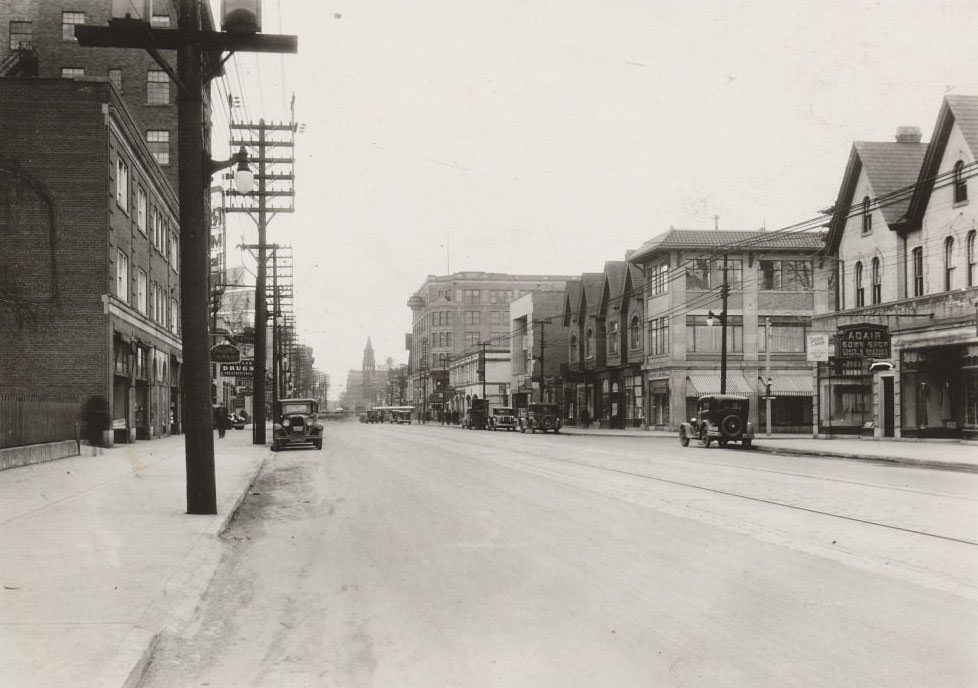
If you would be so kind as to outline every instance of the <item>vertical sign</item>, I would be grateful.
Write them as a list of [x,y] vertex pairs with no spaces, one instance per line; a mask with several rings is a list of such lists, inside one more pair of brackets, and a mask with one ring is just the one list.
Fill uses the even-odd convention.
[[226,283],[226,216],[224,210],[224,190],[219,187],[211,187],[211,194],[209,227],[210,231],[210,271],[211,289],[218,288]]

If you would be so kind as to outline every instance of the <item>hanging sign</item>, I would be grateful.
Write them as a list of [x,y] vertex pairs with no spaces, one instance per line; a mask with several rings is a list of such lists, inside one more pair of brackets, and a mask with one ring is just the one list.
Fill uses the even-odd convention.
[[210,349],[210,358],[211,362],[232,363],[240,361],[240,350],[235,346],[231,344],[218,344]]
[[862,358],[887,359],[891,357],[890,335],[885,325],[862,324],[839,327],[836,335],[837,345],[837,356],[841,358]]

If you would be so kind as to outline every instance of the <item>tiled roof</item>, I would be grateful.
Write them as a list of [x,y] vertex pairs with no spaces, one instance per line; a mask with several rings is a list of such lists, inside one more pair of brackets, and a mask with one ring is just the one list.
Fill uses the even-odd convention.
[[623,261],[606,261],[604,269],[604,273],[607,277],[609,288],[609,298],[615,298],[620,296],[624,288],[627,262]]
[[582,286],[587,309],[587,313],[594,313],[600,301],[604,278],[604,273],[582,273]]
[[575,314],[579,308],[582,286],[580,280],[568,280],[565,287],[566,301],[565,320]]
[[973,154],[978,153],[978,96],[966,95],[946,95],[945,100]]
[[629,257],[629,262],[637,262],[656,251],[674,249],[703,249],[756,250],[760,249],[775,250],[788,250],[793,249],[816,250],[824,246],[824,232],[734,231],[672,229],[647,241]]
[[[854,142],[853,147],[871,184],[875,199],[881,199],[879,208],[889,226],[903,220],[910,203],[911,195],[909,188],[916,182],[928,145],[923,143],[895,142]],[[847,215],[856,210],[852,207],[862,199],[852,198],[852,188],[848,193],[848,199],[842,199]],[[902,189],[907,189],[907,193],[889,195]]]

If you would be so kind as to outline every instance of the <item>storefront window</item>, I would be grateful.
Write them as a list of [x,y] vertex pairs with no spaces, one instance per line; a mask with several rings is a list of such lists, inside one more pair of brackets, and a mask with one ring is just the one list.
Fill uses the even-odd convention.
[[665,426],[668,425],[670,416],[669,411],[670,400],[669,399],[669,383],[668,379],[650,380],[650,408],[649,425]]

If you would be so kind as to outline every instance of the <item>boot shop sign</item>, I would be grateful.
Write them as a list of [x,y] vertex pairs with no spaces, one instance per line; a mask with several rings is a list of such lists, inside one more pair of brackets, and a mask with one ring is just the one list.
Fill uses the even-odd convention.
[[888,359],[891,355],[891,341],[887,326],[870,324],[859,324],[838,327],[836,338],[837,350],[837,356],[841,358],[861,358]]

